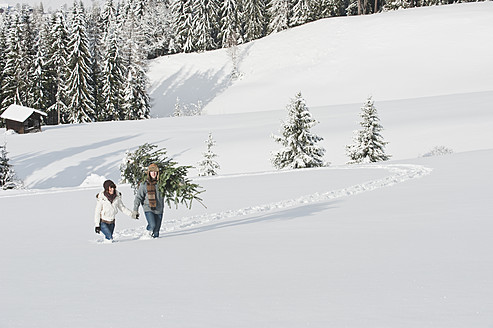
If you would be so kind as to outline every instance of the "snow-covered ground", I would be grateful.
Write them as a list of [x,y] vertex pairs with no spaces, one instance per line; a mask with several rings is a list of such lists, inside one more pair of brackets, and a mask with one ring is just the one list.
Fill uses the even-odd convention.
[[[373,327],[493,327],[493,262],[491,258],[493,221],[491,206],[493,178],[493,61],[493,2],[486,2],[401,11],[363,17],[329,19],[275,35],[242,47],[241,80],[225,83],[229,65],[225,52],[181,55],[155,60],[150,75],[153,84],[154,116],[166,116],[178,96],[185,102],[204,101],[206,113],[216,115],[46,127],[42,133],[26,135],[4,134],[12,164],[28,189],[0,192],[0,327],[10,327]],[[221,170],[219,176],[194,178],[204,189],[205,209],[196,203],[192,209],[168,209],[159,240],[140,240],[145,222],[118,215],[115,242],[108,246],[92,231],[95,196],[104,177],[119,181],[118,166],[126,151],[148,142],[168,148],[168,154],[184,166],[201,161],[209,131],[213,134]],[[278,132],[289,98],[301,90],[318,124],[313,131],[322,137],[330,167],[290,171],[273,171],[269,153],[279,147],[269,135]],[[353,132],[358,126],[360,108],[368,95],[373,94],[393,161],[363,166],[345,166],[344,146],[352,141]],[[455,154],[432,157],[420,157],[437,146],[452,148]],[[131,208],[134,196],[129,186],[118,184],[125,204]],[[295,50],[299,41],[312,45],[301,53],[281,51],[287,41]],[[397,37],[397,29],[412,28],[404,40]],[[362,35],[372,36],[361,51]],[[339,82],[332,81],[337,69]],[[366,60],[355,62],[356,54]]]

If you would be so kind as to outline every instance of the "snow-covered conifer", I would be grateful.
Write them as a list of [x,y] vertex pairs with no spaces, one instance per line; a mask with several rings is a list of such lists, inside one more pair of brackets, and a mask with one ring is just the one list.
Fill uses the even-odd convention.
[[193,25],[194,44],[195,44],[194,48],[199,51],[202,51],[214,49],[216,46],[215,38],[218,33],[218,19],[219,4],[217,0],[194,0],[192,9],[194,14]]
[[87,13],[87,26],[86,30],[88,38],[88,44],[91,61],[91,80],[92,97],[94,105],[94,116],[96,120],[101,120],[101,116],[104,106],[104,100],[102,96],[103,82],[102,70],[103,62],[103,58],[105,51],[103,44],[105,32],[103,16],[102,10],[99,6],[95,5]]
[[[4,76],[5,61],[6,51],[5,53],[6,48],[5,29],[4,19],[0,18],[0,114],[2,111],[2,104],[4,97],[3,88],[2,88]],[[0,127],[4,126],[3,125],[3,120],[0,120]]]
[[220,166],[215,159],[218,155],[213,152],[212,148],[216,143],[212,136],[212,133],[209,133],[208,139],[205,142],[207,146],[207,151],[203,153],[203,158],[198,164],[199,176],[206,176],[217,175],[217,172],[220,168]]
[[180,103],[180,99],[181,98],[177,97],[174,107],[174,110],[172,116],[175,117],[179,117],[184,116],[184,112],[182,104]]
[[48,65],[53,77],[53,90],[52,92],[54,101],[48,110],[48,114],[52,122],[61,123],[65,123],[68,112],[67,103],[67,87],[66,83],[69,71],[68,70],[67,60],[68,56],[68,45],[69,39],[68,37],[69,33],[66,22],[66,16],[64,12],[59,11],[52,14],[51,31],[49,41],[50,48],[47,66]]
[[274,33],[279,32],[288,28],[289,27],[290,5],[289,0],[272,0],[269,9],[270,21],[268,29],[270,33]]
[[230,47],[235,46],[239,43],[240,29],[240,25],[239,21],[238,12],[237,0],[224,0],[221,8],[220,29],[220,38],[222,47]]
[[194,18],[192,9],[193,7],[193,0],[172,0],[171,7],[171,28],[173,32],[175,40],[174,41],[174,47],[179,51],[190,52],[194,50],[193,29],[193,18]]
[[7,154],[6,144],[0,146],[0,188],[4,189],[16,189],[22,187],[22,183],[16,178],[15,173],[12,166],[9,162],[8,153]]
[[304,168],[325,166],[327,164],[322,160],[326,149],[316,144],[324,139],[312,133],[309,130],[318,123],[312,116],[300,92],[290,102],[286,108],[288,112],[287,121],[282,123],[281,132],[281,136],[273,136],[276,142],[280,143],[283,147],[278,151],[273,153],[272,163],[277,169],[290,168]]
[[109,24],[105,39],[106,44],[104,46],[105,50],[101,69],[102,87],[102,93],[103,105],[98,119],[105,120],[117,120],[124,119],[123,105],[124,101],[123,96],[123,92],[126,78],[123,63],[123,59],[120,52],[120,43],[117,34],[116,23],[113,19]]
[[68,63],[69,75],[67,81],[67,91],[69,112],[68,117],[68,122],[73,123],[81,123],[93,121],[95,119],[94,102],[92,88],[91,55],[89,49],[89,41],[86,29],[87,27],[85,12],[82,2],[74,2],[72,22],[70,38]]
[[310,1],[312,0],[294,0],[292,7],[292,14],[290,22],[290,26],[296,26],[301,25],[307,23],[310,19],[311,15],[310,6]]
[[141,119],[146,119],[150,117],[150,99],[147,91],[148,83],[148,78],[146,74],[147,66],[146,56],[144,44],[144,38],[136,20],[137,16],[130,11],[125,18],[124,31],[126,38],[122,49],[123,59],[123,64],[127,69],[123,89],[123,118],[128,120]]
[[50,106],[48,95],[49,85],[49,77],[45,63],[46,63],[46,58],[41,38],[38,38],[37,43],[37,51],[34,60],[33,66],[33,70],[31,76],[30,106],[37,109],[45,110]]
[[250,41],[261,38],[266,35],[267,23],[267,9],[266,0],[246,0],[243,4],[243,20],[245,32],[245,40]]
[[27,76],[26,75],[25,66],[23,62],[24,52],[23,46],[24,42],[22,41],[23,35],[21,19],[20,15],[17,13],[13,13],[10,17],[10,21],[8,24],[8,31],[6,39],[5,59],[5,64],[3,72],[3,83],[1,87],[3,95],[3,101],[0,108],[4,109],[14,103],[27,106],[27,92],[25,84]]
[[352,160],[348,163],[365,163],[383,161],[387,160],[392,156],[385,154],[385,145],[389,142],[385,142],[380,133],[383,129],[375,106],[371,96],[369,96],[361,110],[360,116],[362,119],[360,123],[361,129],[355,132],[352,145],[345,146],[348,157]]

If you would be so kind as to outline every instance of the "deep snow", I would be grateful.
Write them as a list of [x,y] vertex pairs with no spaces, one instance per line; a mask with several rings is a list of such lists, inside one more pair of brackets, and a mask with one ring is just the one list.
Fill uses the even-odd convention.
[[[491,2],[401,11],[395,13],[321,21],[249,44],[242,63],[244,78],[226,86],[201,70],[221,60],[221,51],[156,59],[150,73],[154,87],[167,80],[167,97],[155,97],[153,114],[160,117],[172,97],[184,98],[201,90],[210,99],[205,109],[209,114],[225,112],[230,114],[46,127],[41,134],[19,135],[4,134],[12,164],[28,189],[0,192],[1,223],[0,254],[0,327],[10,327],[423,327],[492,327],[493,263],[491,259],[493,221],[491,216],[493,140],[493,92],[491,59],[493,23]],[[119,213],[114,244],[102,244],[92,228],[95,198],[104,177],[119,181],[118,166],[125,152],[147,141],[165,147],[181,165],[199,162],[209,131],[213,134],[221,170],[218,177],[197,177],[193,169],[190,175],[205,188],[204,199],[207,209],[196,203],[192,209],[168,209],[160,239],[140,240],[145,220],[135,221]],[[321,122],[313,130],[322,137],[331,167],[275,172],[269,162],[270,152],[278,147],[269,135],[277,132],[286,113],[283,108],[296,91],[284,87],[296,78],[278,73],[291,67],[301,73],[298,80],[314,117]],[[362,83],[344,84],[327,100],[328,89],[317,88],[305,74],[316,67],[317,77],[330,75],[335,66],[351,81],[370,79],[380,92],[373,94],[393,161],[363,166],[345,166],[344,146],[352,141],[352,131],[358,128],[360,108],[370,90]],[[445,22],[459,18],[469,21],[466,30],[440,34],[440,47],[453,44],[459,50],[450,53],[458,79],[439,74],[447,71],[442,61],[419,54],[413,63],[383,67],[376,75],[352,65],[340,67],[354,57],[351,40],[331,39],[336,56],[331,58],[320,38],[330,27],[359,42],[363,27],[370,23],[378,31],[368,45],[380,45],[381,52],[369,51],[368,63],[379,63],[382,52],[394,56],[404,44],[413,45],[416,54],[435,53],[436,31],[446,31]],[[310,52],[277,55],[281,37],[314,42]],[[407,40],[390,44],[387,39],[394,25],[414,27]],[[433,157],[419,157],[438,145],[453,148],[455,154]],[[125,204],[131,208],[134,196],[129,186],[118,184]],[[401,77],[393,89],[384,88],[390,75]],[[214,88],[194,87],[197,75]],[[171,67],[192,77],[169,76]],[[464,59],[470,49],[483,51]],[[262,78],[245,68],[262,71]],[[305,61],[307,53],[319,61]],[[267,98],[258,88],[270,90]],[[420,30],[423,23],[433,31]],[[269,60],[277,57],[278,67]]]

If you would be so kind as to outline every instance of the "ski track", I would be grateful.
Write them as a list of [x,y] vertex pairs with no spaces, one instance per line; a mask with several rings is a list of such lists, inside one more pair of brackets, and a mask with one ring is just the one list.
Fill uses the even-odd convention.
[[[363,168],[368,169],[387,169],[392,175],[381,179],[375,180],[337,190],[333,190],[322,193],[316,193],[303,196],[296,198],[254,206],[208,214],[198,215],[171,220],[163,220],[163,228],[161,228],[160,235],[165,236],[166,234],[175,233],[189,229],[229,219],[252,215],[277,211],[286,209],[335,199],[354,195],[375,190],[380,188],[392,186],[399,183],[425,176],[431,173],[432,169],[420,165],[404,164],[394,164],[390,165],[359,165],[354,167],[359,169]],[[114,236],[115,241],[119,242],[130,241],[140,239],[144,232],[144,227],[140,227],[135,229],[126,229],[119,231],[115,231]]]

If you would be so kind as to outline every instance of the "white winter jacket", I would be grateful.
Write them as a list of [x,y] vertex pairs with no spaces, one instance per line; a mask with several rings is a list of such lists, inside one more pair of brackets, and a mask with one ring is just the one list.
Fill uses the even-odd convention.
[[122,201],[121,193],[117,192],[118,193],[113,202],[111,203],[104,194],[104,191],[101,191],[97,196],[97,201],[94,218],[95,226],[98,227],[100,226],[100,219],[107,221],[114,221],[115,217],[118,212],[118,210],[122,211],[125,215],[131,216],[132,212],[127,208],[124,205]]

